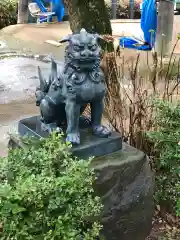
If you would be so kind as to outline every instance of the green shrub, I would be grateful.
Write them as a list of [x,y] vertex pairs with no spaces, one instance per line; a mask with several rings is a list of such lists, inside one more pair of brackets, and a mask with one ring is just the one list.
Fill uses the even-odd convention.
[[148,135],[155,145],[154,145],[156,156],[154,163],[154,165],[156,172],[156,191],[155,196],[157,201],[160,203],[170,204],[171,207],[176,208],[177,214],[180,214],[180,102],[175,103],[171,103],[167,101],[155,101],[155,109],[154,126],[157,130],[148,134]]
[[2,225],[3,231],[0,236],[0,239],[5,240],[9,239],[18,240],[59,240],[78,240],[83,239],[90,240],[95,239],[99,235],[99,231],[101,227],[97,220],[102,208],[99,198],[94,196],[92,185],[95,179],[94,171],[89,167],[90,161],[85,161],[72,158],[69,151],[70,146],[61,142],[59,136],[54,134],[47,139],[44,139],[30,145],[27,150],[18,149],[9,151],[9,157],[1,159],[0,172],[0,220]]
[[[117,10],[116,15],[117,19],[129,19],[130,17],[130,10],[129,1],[121,1],[117,0]],[[135,1],[134,10],[134,17],[135,19],[139,19],[141,17],[140,8],[140,4]],[[108,12],[109,17],[111,18],[112,16],[112,2],[109,0],[105,0],[105,2]]]
[[0,29],[4,27],[9,25],[16,24],[17,22],[17,0],[4,0],[0,1]]

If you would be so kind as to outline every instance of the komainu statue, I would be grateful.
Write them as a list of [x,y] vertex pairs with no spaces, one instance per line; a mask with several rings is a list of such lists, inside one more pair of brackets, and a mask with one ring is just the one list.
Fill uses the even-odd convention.
[[40,85],[36,91],[36,103],[40,108],[42,125],[50,132],[66,125],[66,141],[70,142],[73,144],[80,144],[80,140],[79,127],[80,121],[86,120],[84,115],[82,115],[87,105],[90,104],[91,110],[91,117],[89,123],[92,129],[92,134],[98,137],[107,138],[111,133],[107,128],[101,125],[101,121],[104,107],[103,100],[106,94],[105,77],[100,67],[100,59],[101,49],[99,45],[99,41],[100,35],[88,33],[84,28],[79,33],[73,34],[61,40],[60,43],[68,42],[65,52],[65,59],[64,66],[58,66],[53,59],[51,73],[48,80],[45,80],[39,67],[38,71],[39,73]]

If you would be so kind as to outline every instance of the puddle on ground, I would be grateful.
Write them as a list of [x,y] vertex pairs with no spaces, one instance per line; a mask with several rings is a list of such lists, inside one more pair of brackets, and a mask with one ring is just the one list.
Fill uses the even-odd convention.
[[41,68],[44,74],[49,74],[50,70],[50,64],[46,63],[33,59],[17,57],[12,57],[14,58],[9,58],[0,60],[0,104],[6,104],[14,100],[23,100],[28,99],[33,96],[36,88],[39,84],[37,69],[38,65]]
[[0,156],[3,156],[7,154],[8,132],[17,128],[17,122],[21,119],[28,116],[36,115],[39,113],[39,109],[35,105],[35,97],[34,93],[36,88],[39,84],[37,69],[38,65],[42,70],[43,74],[49,74],[51,65],[48,63],[43,62],[35,59],[19,57],[14,57],[10,58],[0,59]]

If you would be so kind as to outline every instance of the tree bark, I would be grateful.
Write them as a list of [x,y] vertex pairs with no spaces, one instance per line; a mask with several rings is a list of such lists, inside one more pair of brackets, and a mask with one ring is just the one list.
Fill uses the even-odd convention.
[[159,4],[158,11],[158,23],[156,41],[156,49],[158,56],[162,56],[163,57],[169,54],[171,50],[172,35],[173,31],[174,13],[174,2],[173,0],[165,1],[161,0]]
[[17,23],[20,24],[28,23],[28,0],[19,0],[18,3],[18,19]]
[[111,25],[110,21],[108,17],[108,13],[106,8],[104,0],[64,0],[64,3],[68,10],[70,25],[72,32],[77,32],[84,28],[88,31],[91,32],[96,32],[100,34],[107,34],[111,35],[112,33]]

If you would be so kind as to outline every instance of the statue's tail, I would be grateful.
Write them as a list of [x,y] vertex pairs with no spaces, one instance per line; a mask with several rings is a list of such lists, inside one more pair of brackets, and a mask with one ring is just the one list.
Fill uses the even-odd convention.
[[51,73],[50,75],[49,82],[53,83],[51,82],[57,81],[57,64],[52,58],[51,60]]
[[42,72],[39,66],[38,67],[38,75],[40,83],[40,84],[36,89],[36,94],[35,92],[36,100],[36,105],[39,106],[41,102],[41,101],[44,97],[48,91],[49,89],[49,83],[47,83],[47,81],[43,78],[42,73]]
[[45,96],[48,92],[51,84],[53,81],[57,80],[57,66],[56,62],[52,59],[51,60],[51,72],[49,77],[49,81],[46,81],[45,78],[43,78],[42,72],[39,66],[38,67],[38,74],[40,83],[39,87],[37,87],[35,95],[36,95],[36,105],[39,106],[41,102],[41,101]]

